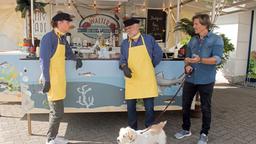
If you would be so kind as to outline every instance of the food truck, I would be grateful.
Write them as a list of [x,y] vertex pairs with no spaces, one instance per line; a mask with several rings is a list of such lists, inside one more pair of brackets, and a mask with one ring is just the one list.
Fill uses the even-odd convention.
[[[175,38],[175,34],[172,27],[175,23],[171,12],[174,7],[168,7],[168,9],[154,8],[156,1],[151,0],[149,4],[145,2],[138,4],[136,0],[97,0],[90,1],[78,0],[74,1],[50,0],[45,0],[44,11],[34,10],[32,3],[29,15],[25,15],[25,27],[24,32],[25,38],[19,46],[19,51],[11,52],[0,52],[0,59],[1,75],[2,75],[0,91],[6,93],[6,95],[13,95],[22,103],[22,107],[28,115],[29,132],[31,135],[31,114],[48,113],[48,106],[47,95],[42,92],[42,84],[40,83],[41,71],[39,59],[38,55],[40,51],[40,47],[39,42],[43,35],[52,29],[50,25],[51,17],[60,11],[68,13],[73,16],[73,28],[67,35],[67,39],[74,53],[78,55],[82,59],[83,67],[77,70],[75,68],[75,62],[70,60],[66,60],[67,95],[65,101],[65,113],[72,113],[99,112],[119,112],[126,111],[126,103],[124,97],[124,77],[123,73],[119,68],[120,47],[122,40],[126,39],[127,35],[123,29],[123,19],[129,17],[135,17],[140,20],[141,32],[152,35],[164,52],[164,56],[161,63],[154,69],[158,84],[159,96],[155,100],[155,110],[160,111],[168,104],[181,85],[184,78],[184,52],[178,50],[181,48],[178,38]],[[181,110],[182,99],[181,98],[181,91],[179,91],[168,110]],[[144,111],[143,103],[139,101],[137,107],[138,111]],[[180,6],[180,3],[174,3],[175,8]],[[179,18],[179,9],[177,12],[177,18]],[[31,3],[39,2],[31,0]]]

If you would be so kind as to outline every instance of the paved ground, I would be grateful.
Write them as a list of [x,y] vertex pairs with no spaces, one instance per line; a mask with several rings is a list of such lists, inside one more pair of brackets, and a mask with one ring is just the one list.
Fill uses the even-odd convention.
[[[241,88],[225,86],[223,87],[218,86],[215,90],[213,101],[213,115],[212,128],[210,132],[209,144],[256,144],[256,89],[248,88]],[[65,137],[75,144],[114,144],[120,127],[126,126],[126,120],[127,118],[125,113],[99,113],[95,114],[66,114],[60,128],[60,135]],[[0,144],[41,144],[45,143],[45,135],[48,125],[48,115],[33,115],[32,118],[33,136],[27,136],[27,124],[26,117],[22,111],[19,104],[0,104],[0,113],[3,115],[0,118]],[[169,112],[164,115],[163,119],[169,121],[165,129],[168,137],[168,144],[195,144],[198,138],[201,125],[201,119],[192,119],[192,136],[183,140],[176,140],[172,137],[176,131],[180,129],[181,121],[181,112]],[[140,113],[139,119],[143,123],[143,113]]]

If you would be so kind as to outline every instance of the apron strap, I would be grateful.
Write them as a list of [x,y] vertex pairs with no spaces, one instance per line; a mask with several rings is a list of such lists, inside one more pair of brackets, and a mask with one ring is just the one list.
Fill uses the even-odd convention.
[[[143,36],[142,35],[140,36],[142,40],[142,45],[145,45],[145,42]],[[129,48],[131,48],[131,39],[129,43]]]

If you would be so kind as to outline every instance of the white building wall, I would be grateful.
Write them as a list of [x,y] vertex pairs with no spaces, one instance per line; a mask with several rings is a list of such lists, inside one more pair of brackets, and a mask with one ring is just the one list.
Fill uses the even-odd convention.
[[219,17],[219,18],[216,23],[219,27],[218,32],[221,33],[225,34],[231,41],[234,44],[235,50],[231,53],[229,61],[227,62],[222,71],[224,75],[231,83],[236,83],[245,81],[244,80],[246,75],[247,61],[248,57],[249,41],[250,32],[251,20],[251,11],[246,11],[248,12],[244,12],[227,15]]

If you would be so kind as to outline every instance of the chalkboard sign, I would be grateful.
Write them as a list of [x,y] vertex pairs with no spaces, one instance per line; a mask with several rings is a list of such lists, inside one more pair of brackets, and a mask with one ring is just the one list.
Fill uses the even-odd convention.
[[161,10],[149,9],[148,10],[147,27],[147,34],[151,34],[156,40],[163,40],[161,41],[165,42],[166,32],[166,13]]

